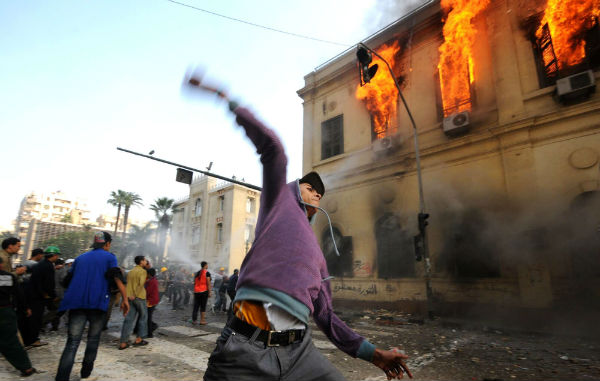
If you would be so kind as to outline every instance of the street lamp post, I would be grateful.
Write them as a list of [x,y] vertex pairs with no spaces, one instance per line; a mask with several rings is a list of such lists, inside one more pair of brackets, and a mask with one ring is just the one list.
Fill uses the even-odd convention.
[[429,255],[428,243],[426,231],[427,221],[429,214],[425,212],[425,204],[421,169],[417,127],[415,121],[404,97],[400,87],[389,63],[379,54],[362,43],[359,43],[357,47],[357,58],[359,62],[359,66],[361,86],[369,82],[375,75],[378,69],[378,64],[370,65],[372,61],[372,55],[376,56],[384,63],[385,63],[398,91],[398,96],[402,101],[411,122],[414,132],[414,137],[415,155],[418,181],[419,201],[419,206],[418,223],[419,233],[415,238],[415,247],[417,260],[420,260],[421,254],[425,261],[425,273],[427,304],[427,309],[429,318],[433,318],[433,308],[432,304],[433,294],[431,286],[431,265]]

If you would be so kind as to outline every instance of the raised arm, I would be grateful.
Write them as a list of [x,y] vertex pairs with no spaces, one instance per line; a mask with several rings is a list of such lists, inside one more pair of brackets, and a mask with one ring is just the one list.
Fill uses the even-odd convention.
[[247,135],[256,148],[263,166],[263,188],[261,194],[261,209],[268,210],[273,204],[281,189],[285,186],[286,178],[287,159],[285,155],[283,147],[280,140],[274,132],[257,119],[248,109],[241,107],[235,102],[229,99],[228,95],[223,90],[204,84],[200,76],[193,76],[184,81],[190,86],[208,92],[213,93],[222,99],[228,102],[229,108],[236,116],[236,122],[243,127]]

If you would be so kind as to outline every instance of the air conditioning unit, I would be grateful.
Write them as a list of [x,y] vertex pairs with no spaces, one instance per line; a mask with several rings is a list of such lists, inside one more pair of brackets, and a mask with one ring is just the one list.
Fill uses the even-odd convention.
[[390,136],[383,137],[385,138],[378,139],[372,142],[372,149],[374,153],[383,153],[390,152],[400,147],[401,139],[399,133],[394,135]]
[[446,135],[451,136],[456,136],[461,135],[468,132],[470,124],[470,116],[468,111],[464,111],[462,112],[456,113],[444,118],[443,123],[443,130]]
[[583,72],[560,79],[556,80],[556,93],[560,101],[564,102],[586,97],[595,92],[596,87],[594,74],[592,70],[588,70]]

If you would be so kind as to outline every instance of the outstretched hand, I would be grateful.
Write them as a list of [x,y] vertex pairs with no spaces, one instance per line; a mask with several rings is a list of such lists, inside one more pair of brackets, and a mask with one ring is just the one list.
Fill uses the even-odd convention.
[[396,350],[387,351],[376,349],[373,358],[372,363],[384,371],[388,380],[397,379],[402,379],[405,373],[411,378],[413,377],[404,360],[408,359],[408,356]]

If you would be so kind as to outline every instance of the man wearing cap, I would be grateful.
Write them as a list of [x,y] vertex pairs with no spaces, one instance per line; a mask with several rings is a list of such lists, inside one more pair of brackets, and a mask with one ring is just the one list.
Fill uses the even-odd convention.
[[55,262],[59,259],[60,250],[57,246],[51,245],[44,250],[44,259],[34,266],[32,270],[30,279],[26,287],[26,293],[28,301],[32,311],[32,315],[28,321],[29,325],[26,336],[24,332],[23,342],[26,346],[37,347],[48,344],[40,341],[39,334],[43,324],[44,310],[52,306],[53,301],[57,298],[55,278]]
[[112,238],[108,232],[98,231],[94,236],[92,250],[78,256],[73,263],[63,284],[67,287],[59,311],[68,311],[68,337],[60,359],[55,381],[68,381],[85,326],[89,323],[86,348],[80,373],[82,379],[89,377],[92,371],[96,357],[104,320],[109,300],[109,284],[115,284],[123,296],[121,308],[125,316],[129,310],[129,304],[127,298],[127,292],[123,284],[121,272],[114,254],[110,253]]
[[[210,357],[204,380],[256,380],[275,379],[298,380],[343,380],[341,373],[313,346],[308,322],[311,315],[316,324],[337,347],[349,355],[369,361],[384,371],[388,379],[401,378],[405,372],[412,377],[404,362],[407,357],[399,352],[376,349],[374,345],[348,327],[333,311],[328,272],[325,259],[310,224],[326,190],[318,174],[314,172],[286,185],[287,161],[282,144],[274,132],[263,125],[247,110],[230,101],[229,108],[236,116],[236,122],[241,125],[256,148],[263,166],[263,187],[254,241],[241,266],[234,306],[234,315],[224,328]],[[200,79],[193,77],[187,82],[191,85],[214,92],[221,98],[229,100],[223,91],[203,85]]]

